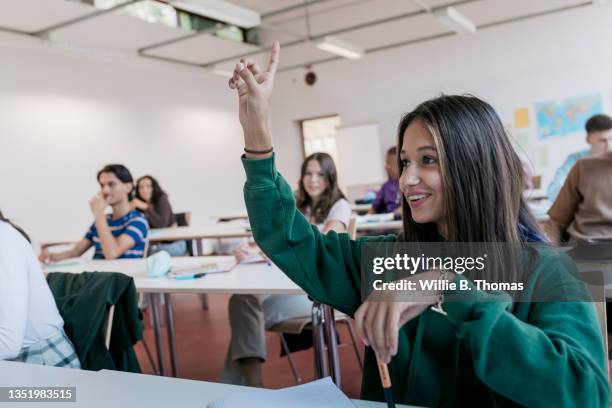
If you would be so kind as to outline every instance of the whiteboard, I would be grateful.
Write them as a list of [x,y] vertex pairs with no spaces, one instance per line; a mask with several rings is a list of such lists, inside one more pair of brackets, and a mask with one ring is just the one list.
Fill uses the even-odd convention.
[[358,125],[338,127],[336,135],[336,139],[338,175],[340,185],[344,187],[363,184],[380,183],[385,180],[383,161],[381,153],[379,131],[379,126],[376,122]]

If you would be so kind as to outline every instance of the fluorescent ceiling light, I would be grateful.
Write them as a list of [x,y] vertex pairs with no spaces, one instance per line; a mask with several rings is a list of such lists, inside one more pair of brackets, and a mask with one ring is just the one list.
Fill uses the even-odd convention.
[[476,32],[477,28],[475,24],[465,16],[458,11],[453,7],[446,7],[434,11],[433,15],[443,24],[457,33],[461,34],[464,33],[472,33]]
[[221,0],[170,0],[170,3],[175,7],[189,12],[243,28],[251,28],[261,24],[261,18],[258,13],[249,9],[231,4]]
[[337,38],[336,37],[326,36],[321,40],[316,43],[317,48],[333,54],[352,59],[357,59],[362,58],[365,54],[365,50],[362,48]]

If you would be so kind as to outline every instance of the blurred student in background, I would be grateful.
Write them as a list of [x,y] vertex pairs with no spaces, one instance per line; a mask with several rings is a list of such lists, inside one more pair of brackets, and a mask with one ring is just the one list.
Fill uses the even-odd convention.
[[372,207],[369,212],[372,213],[386,213],[397,212],[398,215],[401,215],[399,182],[398,160],[397,149],[394,145],[387,152],[385,160],[385,170],[388,176],[388,180],[382,185],[375,199],[372,203]]
[[[165,228],[174,226],[177,222],[167,195],[161,187],[156,179],[148,174],[139,178],[136,185],[136,196],[131,203],[133,208],[143,212],[149,224],[150,228]],[[152,253],[163,250],[167,252],[172,256],[183,256],[186,252],[186,243],[183,239],[179,241],[173,241],[165,242],[151,246],[150,251]]]
[[607,144],[612,138],[612,118],[607,115],[601,114],[592,116],[586,123],[585,128],[587,133],[586,140],[590,148],[569,155],[564,163],[556,172],[548,188],[548,199],[553,203],[558,195],[560,190],[563,185],[568,174],[576,162],[582,158],[589,156],[597,155],[607,151]]
[[[93,197],[89,203],[94,218],[94,222],[84,237],[69,250],[55,253],[50,253],[46,248],[42,250],[39,258],[41,262],[53,262],[80,256],[88,250],[91,246],[95,247],[94,259],[140,258],[144,256],[149,227],[148,223],[142,213],[132,209],[130,202],[133,195],[134,185],[132,175],[126,167],[120,164],[112,164],[106,166],[98,172],[97,177],[100,187],[100,192]],[[111,214],[104,213],[109,205],[113,209]]]

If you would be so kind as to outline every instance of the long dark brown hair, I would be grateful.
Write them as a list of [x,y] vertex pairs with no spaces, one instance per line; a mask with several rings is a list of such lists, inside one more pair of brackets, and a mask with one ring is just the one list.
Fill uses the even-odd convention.
[[[411,112],[403,116],[398,127],[398,152],[402,149],[405,131],[414,120],[421,120],[431,134],[439,157],[446,222],[448,230],[447,241],[454,242],[522,243],[525,239],[520,230],[525,229],[536,235],[544,236],[522,197],[523,175],[521,163],[496,112],[489,104],[474,96],[443,95],[422,103]],[[413,220],[406,198],[402,196],[402,206],[405,241],[424,241],[437,234],[433,225],[420,225]],[[401,160],[398,154],[398,164],[401,173]]]
[[151,182],[152,186],[152,191],[151,202],[155,208],[157,206],[161,197],[166,196],[165,191],[161,187],[157,180],[153,177],[149,175],[145,175],[137,179],[135,191],[136,198],[146,202],[140,194],[139,189],[140,182],[148,178]]
[[16,225],[12,223],[9,219],[5,218],[1,210],[0,211],[0,222],[5,222],[9,224],[24,236],[24,237],[28,242],[32,242],[31,241],[29,237],[25,232],[25,231]]
[[[333,205],[339,200],[346,198],[338,186],[337,175],[337,171],[332,157],[328,153],[319,152],[311,154],[302,162],[300,178],[298,185],[298,190],[296,196],[296,204],[298,209],[303,213],[309,212],[316,224],[323,223],[327,217]],[[323,192],[321,197],[314,208],[312,208],[312,200],[304,188],[303,181],[308,163],[313,160],[316,160],[320,166],[324,177],[326,181],[326,188]]]

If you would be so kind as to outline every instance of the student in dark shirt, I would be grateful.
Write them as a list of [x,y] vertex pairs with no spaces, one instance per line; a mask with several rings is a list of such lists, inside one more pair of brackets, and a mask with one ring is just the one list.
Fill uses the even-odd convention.
[[369,213],[388,213],[395,212],[399,215],[401,215],[401,210],[400,201],[401,195],[399,189],[399,172],[397,168],[398,157],[397,154],[397,148],[394,146],[387,151],[385,162],[385,169],[389,178],[381,187],[375,199],[372,203],[372,207]]
[[[143,212],[148,221],[151,228],[165,228],[174,226],[177,223],[167,195],[161,187],[155,178],[149,175],[145,175],[138,179],[136,185],[136,196],[132,201],[132,207]],[[186,250],[186,241],[175,241],[151,245],[150,253],[154,253],[163,250],[167,252],[172,256],[181,256],[185,254]]]

